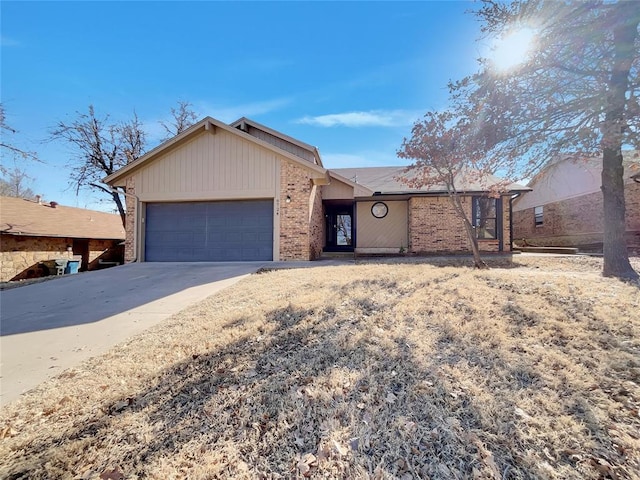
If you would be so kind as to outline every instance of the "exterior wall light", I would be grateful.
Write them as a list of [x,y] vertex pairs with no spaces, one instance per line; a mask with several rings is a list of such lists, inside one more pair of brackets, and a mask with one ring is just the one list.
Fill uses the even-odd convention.
[[288,195],[286,197],[286,203],[290,203],[291,201],[291,197],[292,196]]

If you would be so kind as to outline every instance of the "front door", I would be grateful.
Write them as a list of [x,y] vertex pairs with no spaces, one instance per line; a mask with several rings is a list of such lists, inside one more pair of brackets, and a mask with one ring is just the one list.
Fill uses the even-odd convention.
[[325,205],[326,237],[326,242],[325,251],[353,251],[354,246],[353,209],[353,205]]

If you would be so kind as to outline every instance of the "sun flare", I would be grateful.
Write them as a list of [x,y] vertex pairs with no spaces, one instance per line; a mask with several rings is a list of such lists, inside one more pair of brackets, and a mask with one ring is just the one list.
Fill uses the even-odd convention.
[[496,70],[504,72],[510,70],[524,62],[532,50],[534,45],[535,31],[530,28],[522,28],[517,30],[514,30],[495,40],[491,49],[489,58]]

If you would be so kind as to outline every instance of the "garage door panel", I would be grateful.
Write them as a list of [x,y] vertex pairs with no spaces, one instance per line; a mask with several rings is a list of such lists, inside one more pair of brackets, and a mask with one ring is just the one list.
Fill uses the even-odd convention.
[[200,216],[186,215],[182,216],[178,219],[177,226],[181,229],[189,229],[192,227],[206,228],[207,221],[205,216]]
[[146,215],[145,260],[150,261],[247,261],[271,260],[273,248],[273,200],[254,201],[161,203],[147,203]]

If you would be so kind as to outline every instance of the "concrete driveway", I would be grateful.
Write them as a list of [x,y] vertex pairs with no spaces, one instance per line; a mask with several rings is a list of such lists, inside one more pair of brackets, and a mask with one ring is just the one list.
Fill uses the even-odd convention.
[[45,380],[89,358],[103,353],[116,344],[144,330],[177,312],[235,283],[247,275],[253,273],[266,263],[262,262],[251,263],[136,263],[94,272],[66,276],[62,278],[0,292],[0,404],[7,404]]

